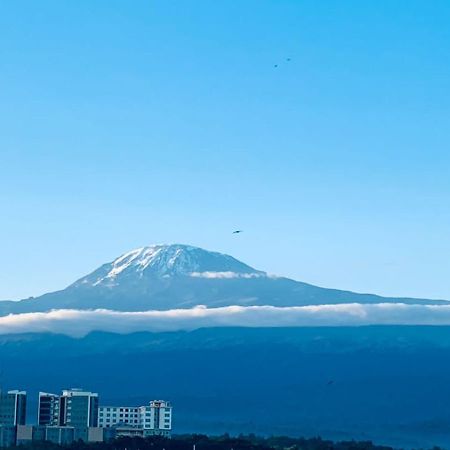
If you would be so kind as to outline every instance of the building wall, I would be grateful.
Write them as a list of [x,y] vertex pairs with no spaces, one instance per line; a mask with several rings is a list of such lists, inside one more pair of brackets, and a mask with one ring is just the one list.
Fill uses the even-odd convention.
[[52,394],[41,392],[39,393],[38,416],[38,425],[47,425],[56,426],[60,424],[60,396]]
[[52,427],[46,427],[45,434],[45,440],[58,444],[63,445],[68,445],[74,441],[74,427],[64,427],[54,426],[56,427],[50,426]]
[[14,426],[2,425],[0,427],[0,447],[7,447],[14,446],[16,443],[16,427]]
[[170,403],[165,401],[156,400],[151,402],[148,406],[141,407],[141,425],[144,429],[157,431],[158,430],[170,432],[172,428],[172,408]]
[[122,425],[126,425],[132,427],[139,427],[140,423],[140,414],[139,407],[119,406],[120,407],[108,406],[104,407],[99,407],[99,416],[98,423],[100,427],[106,428],[121,424]]
[[89,401],[89,397],[85,396],[67,397],[66,416],[66,420],[65,424],[69,426],[78,427],[84,427],[88,426],[89,422],[89,407],[90,409]]
[[23,445],[30,444],[33,440],[33,428],[32,426],[22,425],[17,425],[16,430],[16,444],[19,445]]
[[9,426],[21,425],[25,425],[26,417],[26,392],[22,391],[9,391],[5,393],[0,392],[0,425]]
[[88,429],[88,442],[102,442],[104,441],[103,428],[97,427],[91,427],[89,428]]
[[151,402],[146,406],[137,407],[123,406],[103,406],[99,408],[99,426],[105,428],[115,427],[119,426],[139,428],[147,431],[147,435],[169,435],[172,428],[172,408],[169,402],[156,400]]
[[77,389],[63,391],[62,395],[43,393],[39,393],[38,425],[58,426],[89,427],[98,427],[98,394]]

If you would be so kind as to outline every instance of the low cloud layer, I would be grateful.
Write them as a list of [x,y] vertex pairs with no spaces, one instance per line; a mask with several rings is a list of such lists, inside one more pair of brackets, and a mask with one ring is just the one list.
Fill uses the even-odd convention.
[[267,277],[266,273],[241,273],[226,271],[228,272],[214,272],[208,271],[206,272],[191,272],[190,276],[195,278],[218,279],[231,279],[242,278],[246,279],[255,278]]
[[378,324],[393,325],[450,325],[450,305],[413,305],[380,303],[371,305],[355,304],[327,305],[296,307],[251,306],[247,307],[235,306],[216,308],[197,307],[190,309],[181,309],[165,311],[121,312],[106,310],[58,310],[42,313],[32,313],[18,314],[0,317],[0,334],[36,332],[48,332],[59,333],[77,337],[81,337],[92,331],[97,330],[120,333],[128,333],[140,331],[150,331],[154,332],[165,331],[190,330],[206,327],[289,327],[312,326],[357,326]]

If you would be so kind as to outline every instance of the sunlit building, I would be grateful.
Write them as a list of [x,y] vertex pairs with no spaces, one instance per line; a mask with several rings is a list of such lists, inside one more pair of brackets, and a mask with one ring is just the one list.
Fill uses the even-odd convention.
[[131,428],[137,428],[141,429],[144,436],[155,435],[169,436],[172,429],[172,407],[170,402],[161,400],[153,400],[148,405],[139,407],[131,406],[101,406],[99,409],[99,426],[105,428],[118,427]]

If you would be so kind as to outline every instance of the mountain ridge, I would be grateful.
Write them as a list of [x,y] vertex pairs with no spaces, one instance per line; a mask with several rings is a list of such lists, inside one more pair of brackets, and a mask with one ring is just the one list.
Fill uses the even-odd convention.
[[[430,448],[434,445],[450,448],[448,428],[450,413],[448,409],[450,365],[450,327],[371,326],[367,327],[284,328],[280,329],[212,328],[183,332],[116,334],[96,332],[79,339],[61,335],[44,333],[15,336],[0,336],[0,358],[5,386],[28,390],[30,402],[29,414],[35,414],[37,394],[40,390],[54,391],[64,386],[83,386],[101,394],[102,404],[139,404],[156,395],[171,400],[176,408],[177,434],[194,430],[214,434],[232,433],[302,434],[329,436],[344,433],[350,438],[361,437],[396,444],[396,448]],[[273,404],[282,408],[282,414],[273,414]],[[131,374],[118,369],[126,367],[131,369]]]
[[365,294],[320,287],[283,277],[271,276],[244,263],[229,255],[205,250],[194,246],[179,244],[157,244],[132,250],[101,266],[62,290],[19,301],[0,301],[0,315],[19,313],[48,311],[54,309],[110,309],[120,311],[129,311],[164,310],[194,307],[200,305],[215,307],[239,305],[244,306],[299,306],[350,303],[394,303],[442,305],[449,303],[445,300],[438,300],[384,297],[372,294]]

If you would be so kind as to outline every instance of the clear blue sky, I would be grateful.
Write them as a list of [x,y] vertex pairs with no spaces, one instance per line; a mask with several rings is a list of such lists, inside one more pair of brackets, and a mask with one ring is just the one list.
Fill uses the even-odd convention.
[[[381,0],[372,1],[258,0],[9,1],[0,4],[0,299],[16,299],[59,289],[126,250],[151,243],[172,242],[187,243],[232,254],[255,267],[319,285],[382,294],[450,298],[450,5],[449,1]],[[238,227],[246,231],[240,236],[229,234]]]

